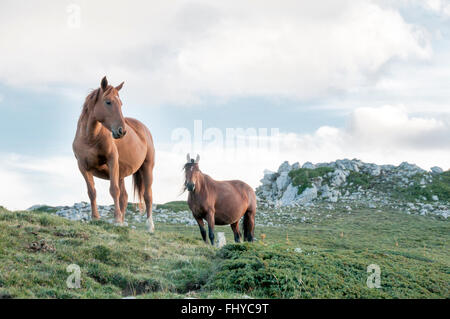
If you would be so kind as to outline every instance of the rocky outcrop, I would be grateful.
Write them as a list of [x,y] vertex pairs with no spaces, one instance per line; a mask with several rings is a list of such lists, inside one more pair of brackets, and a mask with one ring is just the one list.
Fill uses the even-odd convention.
[[[91,208],[89,203],[85,202],[74,203],[72,206],[60,206],[52,207],[44,205],[34,205],[27,210],[39,210],[45,212],[56,214],[58,216],[74,221],[87,222],[91,220]],[[176,224],[197,225],[197,222],[192,218],[192,214],[189,210],[181,211],[173,211],[168,209],[160,208],[155,204],[153,204],[153,219],[155,223],[167,223]],[[133,228],[137,225],[144,224],[146,221],[146,214],[142,213],[135,207],[128,207],[126,212],[124,225],[129,225]],[[114,205],[98,205],[98,210],[100,217],[100,219],[109,223],[114,223]]]
[[[309,206],[324,202],[335,203],[340,202],[365,201],[368,207],[375,208],[393,201],[392,194],[402,194],[401,190],[417,187],[426,189],[433,182],[433,178],[444,172],[440,167],[432,167],[429,172],[413,164],[404,162],[397,166],[391,165],[379,165],[371,163],[365,163],[356,159],[351,160],[345,159],[332,162],[314,164],[308,161],[302,165],[298,163],[291,165],[286,161],[282,163],[276,172],[266,170],[260,186],[256,190],[260,205],[271,207],[282,207]],[[425,214],[430,211],[440,211],[445,218],[448,214],[448,202],[443,202],[436,194],[431,194],[428,198],[419,196],[412,205],[418,209],[420,214]],[[298,173],[308,174],[308,172],[314,172],[306,185],[298,185],[293,180],[293,176]],[[428,205],[432,205],[428,202],[436,204],[431,210]],[[318,172],[325,172],[317,177]],[[405,198],[406,202],[412,198]],[[318,170],[325,167],[329,169]]]

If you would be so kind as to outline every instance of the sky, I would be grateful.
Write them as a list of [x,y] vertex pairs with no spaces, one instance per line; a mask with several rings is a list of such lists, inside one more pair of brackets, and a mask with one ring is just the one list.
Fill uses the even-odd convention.
[[[181,194],[186,153],[200,154],[200,169],[217,180],[240,179],[257,188],[266,168],[275,171],[282,162],[327,162],[345,158],[357,158],[366,162],[397,165],[404,161],[429,169],[434,165],[450,170],[450,0],[411,0],[225,1],[79,1],[43,0],[38,1],[4,0],[0,3],[0,114],[2,133],[0,137],[0,204],[10,209],[25,209],[35,204],[66,205],[88,200],[85,183],[78,169],[71,147],[84,98],[91,90],[99,87],[101,79],[105,74],[112,85],[126,81],[120,93],[123,115],[140,119],[153,133],[156,150],[153,193],[155,203],[186,199],[186,194]],[[96,179],[98,204],[112,204],[107,181]],[[131,195],[131,177],[125,181]]]

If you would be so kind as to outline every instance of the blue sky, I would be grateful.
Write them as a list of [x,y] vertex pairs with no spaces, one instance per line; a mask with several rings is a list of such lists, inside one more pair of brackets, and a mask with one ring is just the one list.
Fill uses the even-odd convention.
[[[71,150],[71,145],[84,97],[98,85],[105,74],[113,85],[125,81],[121,94],[124,115],[140,119],[151,129],[157,149],[154,192],[156,202],[180,199],[181,171],[186,152],[201,153],[203,171],[218,179],[243,179],[256,188],[265,168],[275,170],[282,161],[314,162],[357,157],[368,162],[398,164],[403,161],[413,162],[427,169],[435,164],[450,169],[450,0],[360,0],[325,0],[312,2],[234,1],[215,3],[208,1],[133,1],[133,5],[96,1],[48,1],[3,1],[0,5],[0,108],[3,132],[0,136],[0,179],[9,181],[0,190],[0,204],[16,210],[40,203],[59,205],[87,200],[86,190]],[[278,144],[276,149],[232,147],[230,158],[223,155],[231,147],[206,143],[200,148],[189,144],[176,146],[172,134],[180,127],[193,133],[194,120],[201,120],[204,129],[212,128],[225,136],[227,128],[277,128],[281,135],[269,137]],[[99,203],[111,203],[106,182],[98,181]]]

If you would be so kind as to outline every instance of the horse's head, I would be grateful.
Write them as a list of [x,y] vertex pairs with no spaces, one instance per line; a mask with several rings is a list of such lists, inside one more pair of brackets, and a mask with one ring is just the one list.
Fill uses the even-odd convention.
[[93,112],[96,119],[112,133],[113,138],[118,139],[123,137],[126,133],[125,127],[125,123],[121,108],[122,104],[118,93],[123,86],[124,82],[119,85],[115,87],[109,85],[105,75],[105,77],[101,80],[100,97],[96,104]]
[[201,172],[200,172],[198,163],[200,158],[198,154],[196,158],[197,159],[191,159],[189,154],[187,154],[187,162],[184,166],[185,174],[185,189],[186,189],[191,192],[195,191],[195,186],[199,176]]

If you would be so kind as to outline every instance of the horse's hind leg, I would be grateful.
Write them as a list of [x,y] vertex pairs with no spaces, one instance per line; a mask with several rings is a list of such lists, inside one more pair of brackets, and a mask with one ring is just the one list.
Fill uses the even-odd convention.
[[235,223],[230,225],[234,234],[234,239],[236,243],[240,243],[240,239],[241,235],[239,229],[239,221]]
[[122,216],[122,224],[124,221],[125,215],[128,203],[128,195],[125,186],[124,179],[120,179],[119,181],[120,195],[119,200],[120,204],[120,208]]
[[79,165],[79,167],[80,171],[86,182],[87,187],[88,191],[88,195],[90,199],[91,204],[91,208],[92,220],[96,220],[100,219],[98,212],[96,201],[96,192],[93,175],[89,172]]
[[244,231],[244,241],[252,242],[254,239],[254,235],[255,217],[256,211],[252,209],[251,210],[247,210],[247,211],[244,215],[243,225]]
[[152,205],[153,201],[152,194],[153,170],[153,166],[148,163],[149,162],[144,162],[144,163],[141,168],[144,182],[144,199],[146,208],[147,218],[147,228],[149,232],[153,233],[154,231],[154,225],[152,217]]

